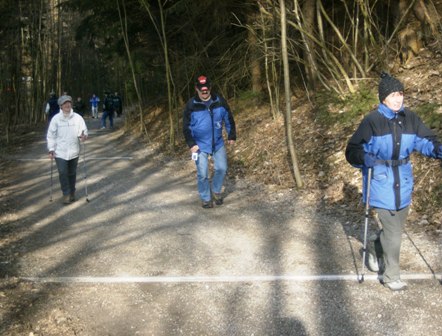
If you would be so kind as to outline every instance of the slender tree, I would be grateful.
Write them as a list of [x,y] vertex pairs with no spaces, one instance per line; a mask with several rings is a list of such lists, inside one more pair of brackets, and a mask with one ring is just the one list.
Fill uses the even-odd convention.
[[284,87],[286,107],[285,119],[286,131],[287,143],[287,147],[289,152],[296,183],[298,188],[303,188],[303,183],[299,169],[296,152],[294,146],[292,130],[292,122],[291,101],[290,78],[290,74],[288,58],[287,45],[287,32],[285,0],[280,0],[281,22],[281,50],[283,63],[284,75]]
[[[148,134],[144,121],[142,105],[142,100],[138,86],[135,74],[134,66],[131,54],[129,43],[128,31],[127,26],[127,16],[126,11],[125,0],[115,0],[117,5],[120,24],[125,47],[130,68],[132,75],[134,87],[138,98],[138,105],[140,121],[140,128],[149,139]],[[120,1],[122,2],[120,6]]]
[[175,144],[175,137],[174,118],[174,112],[173,114],[174,99],[175,95],[173,94],[172,83],[172,75],[171,66],[169,60],[168,41],[166,33],[166,25],[164,15],[162,0],[158,0],[160,26],[158,27],[156,20],[154,17],[149,5],[145,0],[140,0],[140,1],[146,10],[152,23],[156,30],[163,50],[165,70],[165,75],[167,87],[168,108],[169,124],[169,146],[173,151]]

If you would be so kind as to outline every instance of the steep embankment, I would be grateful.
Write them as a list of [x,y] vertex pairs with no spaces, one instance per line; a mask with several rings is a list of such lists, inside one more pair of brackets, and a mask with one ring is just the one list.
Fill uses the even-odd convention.
[[[351,100],[346,104],[330,103],[313,106],[301,90],[293,99],[293,128],[298,159],[305,186],[301,192],[305,198],[328,207],[333,207],[349,216],[360,216],[360,173],[346,162],[344,155],[346,143],[362,118],[369,110],[364,110],[349,119],[347,115],[357,102]],[[262,182],[277,188],[291,188],[295,185],[289,167],[283,118],[272,120],[269,107],[258,103],[248,101],[244,104],[233,102],[237,122],[239,139],[235,148],[230,154],[232,168],[230,174],[236,176],[245,176],[257,182]],[[405,68],[399,68],[395,74],[406,86],[406,105],[414,109],[441,139],[442,137],[442,69],[441,54],[423,49],[418,57],[411,60]],[[416,183],[412,212],[408,222],[416,229],[438,235],[441,231],[442,215],[442,194],[440,162],[423,157],[415,154],[412,158],[415,171]],[[364,82],[372,88],[373,108],[378,104],[376,99],[378,78],[375,77]]]

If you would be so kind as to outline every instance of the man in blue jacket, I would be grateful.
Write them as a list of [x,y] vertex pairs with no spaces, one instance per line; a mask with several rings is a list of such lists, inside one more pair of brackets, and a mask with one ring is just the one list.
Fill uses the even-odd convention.
[[403,105],[404,101],[404,86],[400,81],[386,73],[382,73],[378,88],[380,104],[377,109],[369,113],[362,121],[358,128],[349,141],[346,150],[346,158],[349,163],[358,168],[362,168],[363,178],[363,198],[365,202],[368,169],[372,169],[369,204],[377,214],[383,229],[373,237],[374,247],[368,258],[368,268],[373,271],[379,271],[377,256],[373,256],[373,251],[379,251],[379,257],[383,258],[385,268],[383,274],[382,282],[385,286],[394,291],[406,289],[407,285],[400,278],[400,268],[399,264],[402,232],[409,210],[413,188],[413,179],[412,166],[409,160],[411,153],[416,151],[428,157],[442,159],[442,146],[430,129],[426,127],[418,116]]
[[100,98],[94,94],[93,94],[91,98],[90,97],[91,110],[92,114],[92,118],[98,118],[98,107],[100,100]]
[[[236,131],[234,119],[230,109],[225,99],[218,94],[214,94],[211,90],[211,82],[206,76],[202,75],[197,78],[195,85],[196,95],[187,102],[183,114],[183,131],[186,142],[189,147],[196,164],[197,172],[197,185],[203,208],[213,208],[213,199],[216,205],[223,205],[222,187],[227,169],[227,159],[226,150],[224,145],[223,132],[223,126],[227,133],[227,139],[229,144],[234,144],[236,140]],[[211,186],[209,179],[209,158],[212,157],[214,164],[214,171]]]

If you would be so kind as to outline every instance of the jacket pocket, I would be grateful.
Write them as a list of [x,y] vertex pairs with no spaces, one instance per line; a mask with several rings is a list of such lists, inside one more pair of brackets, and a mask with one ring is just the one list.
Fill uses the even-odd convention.
[[376,165],[373,169],[373,179],[377,182],[382,184],[383,183],[387,183],[388,179],[388,173],[389,175],[388,167],[385,165]]
[[390,209],[393,203],[394,206],[394,198],[393,191],[391,187],[392,183],[389,177],[391,172],[387,166],[383,165],[378,165],[373,168],[373,175],[371,183],[371,188],[370,201],[372,206]]
[[414,180],[413,176],[412,167],[410,163],[400,166],[400,172],[401,188],[402,198],[408,198],[410,197],[413,190]]

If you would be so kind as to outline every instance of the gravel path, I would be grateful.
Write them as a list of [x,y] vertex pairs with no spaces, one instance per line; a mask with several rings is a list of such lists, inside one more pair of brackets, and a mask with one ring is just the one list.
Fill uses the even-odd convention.
[[196,191],[193,161],[161,161],[152,151],[131,140],[119,128],[111,132],[98,130],[98,120],[88,119],[91,135],[86,145],[87,190],[90,202],[86,202],[83,157],[80,161],[78,178],[79,200],[68,206],[61,205],[57,174],[54,174],[53,202],[49,202],[50,190],[50,165],[46,159],[44,136],[35,133],[36,141],[9,157],[15,169],[3,171],[1,202],[12,209],[1,214],[0,267],[0,335],[319,335],[442,335],[441,245],[422,234],[404,233],[402,260],[403,274],[409,284],[409,290],[399,293],[391,292],[379,284],[376,274],[367,272],[364,283],[359,283],[362,215],[358,224],[332,210],[325,210],[294,190],[276,191],[241,180],[227,179],[225,205],[211,209],[201,209]]

